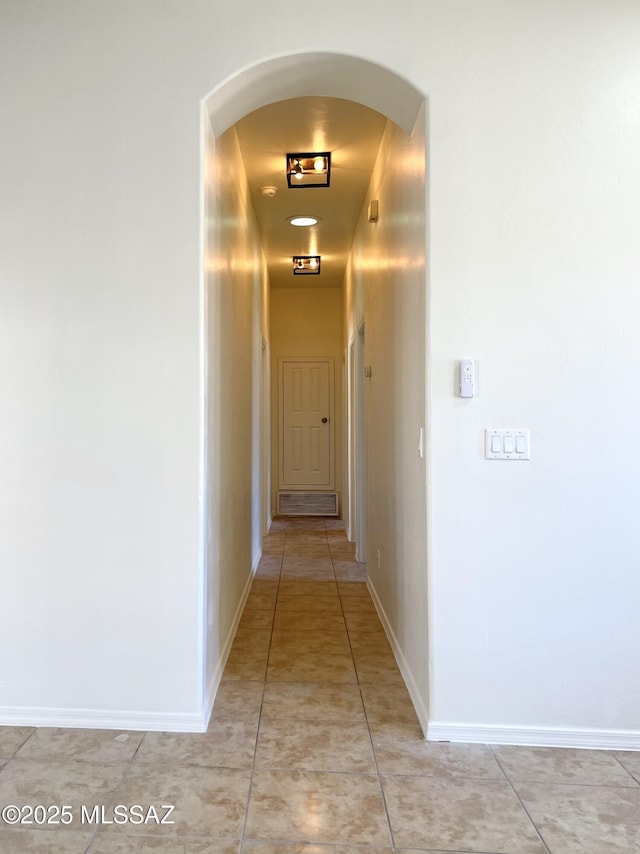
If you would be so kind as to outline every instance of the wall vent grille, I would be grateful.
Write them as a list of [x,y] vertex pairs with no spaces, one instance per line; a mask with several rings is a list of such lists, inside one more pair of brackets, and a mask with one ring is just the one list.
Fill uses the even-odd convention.
[[297,492],[279,492],[277,514],[287,516],[338,516],[338,495],[334,492]]

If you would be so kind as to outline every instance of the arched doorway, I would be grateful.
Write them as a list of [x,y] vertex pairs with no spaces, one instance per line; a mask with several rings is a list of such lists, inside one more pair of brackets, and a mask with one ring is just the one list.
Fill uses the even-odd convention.
[[[247,587],[242,568],[253,562],[246,543],[255,548],[264,510],[246,514],[247,492],[238,483],[252,484],[252,496],[266,492],[259,479],[265,461],[253,459],[252,449],[265,446],[255,434],[268,429],[268,403],[259,392],[265,385],[246,351],[263,354],[269,347],[268,329],[258,323],[245,323],[249,307],[264,303],[265,269],[248,243],[242,224],[251,216],[246,189],[228,186],[233,171],[212,167],[226,131],[247,114],[273,103],[313,95],[354,101],[385,115],[394,124],[385,141],[385,153],[373,186],[380,196],[382,219],[374,231],[361,232],[345,280],[347,315],[344,349],[347,354],[367,318],[367,351],[359,352],[359,367],[366,370],[366,387],[347,391],[346,400],[360,400],[358,421],[350,414],[348,443],[352,460],[350,490],[357,494],[354,478],[364,479],[362,460],[362,409],[366,396],[368,456],[371,475],[366,477],[368,533],[361,547],[369,556],[371,591],[425,731],[428,719],[427,490],[428,431],[426,398],[427,336],[425,161],[426,118],[424,96],[398,75],[371,62],[343,55],[314,53],[283,57],[245,69],[216,88],[203,102],[203,166],[204,246],[218,247],[205,259],[203,291],[207,364],[205,457],[208,461],[206,515],[208,552],[205,570],[204,703],[211,704]],[[232,271],[244,276],[254,295],[240,307],[238,289],[217,288]],[[234,379],[233,342],[244,336],[243,363]],[[231,436],[238,450],[236,463],[226,449]],[[216,196],[215,181],[226,188],[227,195]],[[354,378],[355,366],[344,374]],[[222,198],[233,198],[228,208]]]

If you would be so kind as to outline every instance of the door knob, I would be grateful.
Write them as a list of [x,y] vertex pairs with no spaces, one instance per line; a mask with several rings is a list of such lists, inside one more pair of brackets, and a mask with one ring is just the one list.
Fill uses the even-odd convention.
[[328,421],[329,420],[325,417],[322,418],[322,423],[327,423]]

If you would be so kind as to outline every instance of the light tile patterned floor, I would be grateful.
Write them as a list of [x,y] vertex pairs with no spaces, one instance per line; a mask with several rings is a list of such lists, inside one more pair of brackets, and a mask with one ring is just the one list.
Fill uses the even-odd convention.
[[[502,854],[640,854],[640,753],[426,743],[365,584],[365,568],[357,562],[338,521],[275,520],[249,597],[206,734],[122,733],[100,731],[0,728],[0,804],[72,804],[76,820],[68,827],[15,830],[0,826],[0,854],[332,854],[417,854],[423,852]],[[175,804],[174,825],[84,825],[78,820],[80,804]]]

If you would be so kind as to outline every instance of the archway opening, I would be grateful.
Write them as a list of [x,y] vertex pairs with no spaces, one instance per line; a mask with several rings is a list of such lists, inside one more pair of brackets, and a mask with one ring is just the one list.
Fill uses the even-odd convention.
[[[247,68],[214,90],[203,102],[203,296],[205,379],[205,543],[203,631],[205,714],[211,707],[260,552],[261,533],[274,504],[265,507],[265,431],[273,430],[265,387],[265,353],[269,352],[270,261],[260,247],[260,234],[237,133],[229,133],[245,116],[274,103],[303,98],[338,98],[376,110],[389,120],[371,173],[366,200],[378,202],[379,218],[370,222],[364,211],[357,224],[343,282],[343,340],[345,388],[340,390],[344,419],[345,446],[341,506],[352,538],[360,537],[359,552],[369,556],[369,587],[425,732],[428,719],[427,487],[428,435],[426,391],[427,383],[426,191],[425,180],[426,113],[424,96],[393,72],[358,58],[333,54],[296,54]],[[360,333],[366,321],[367,347]]]

